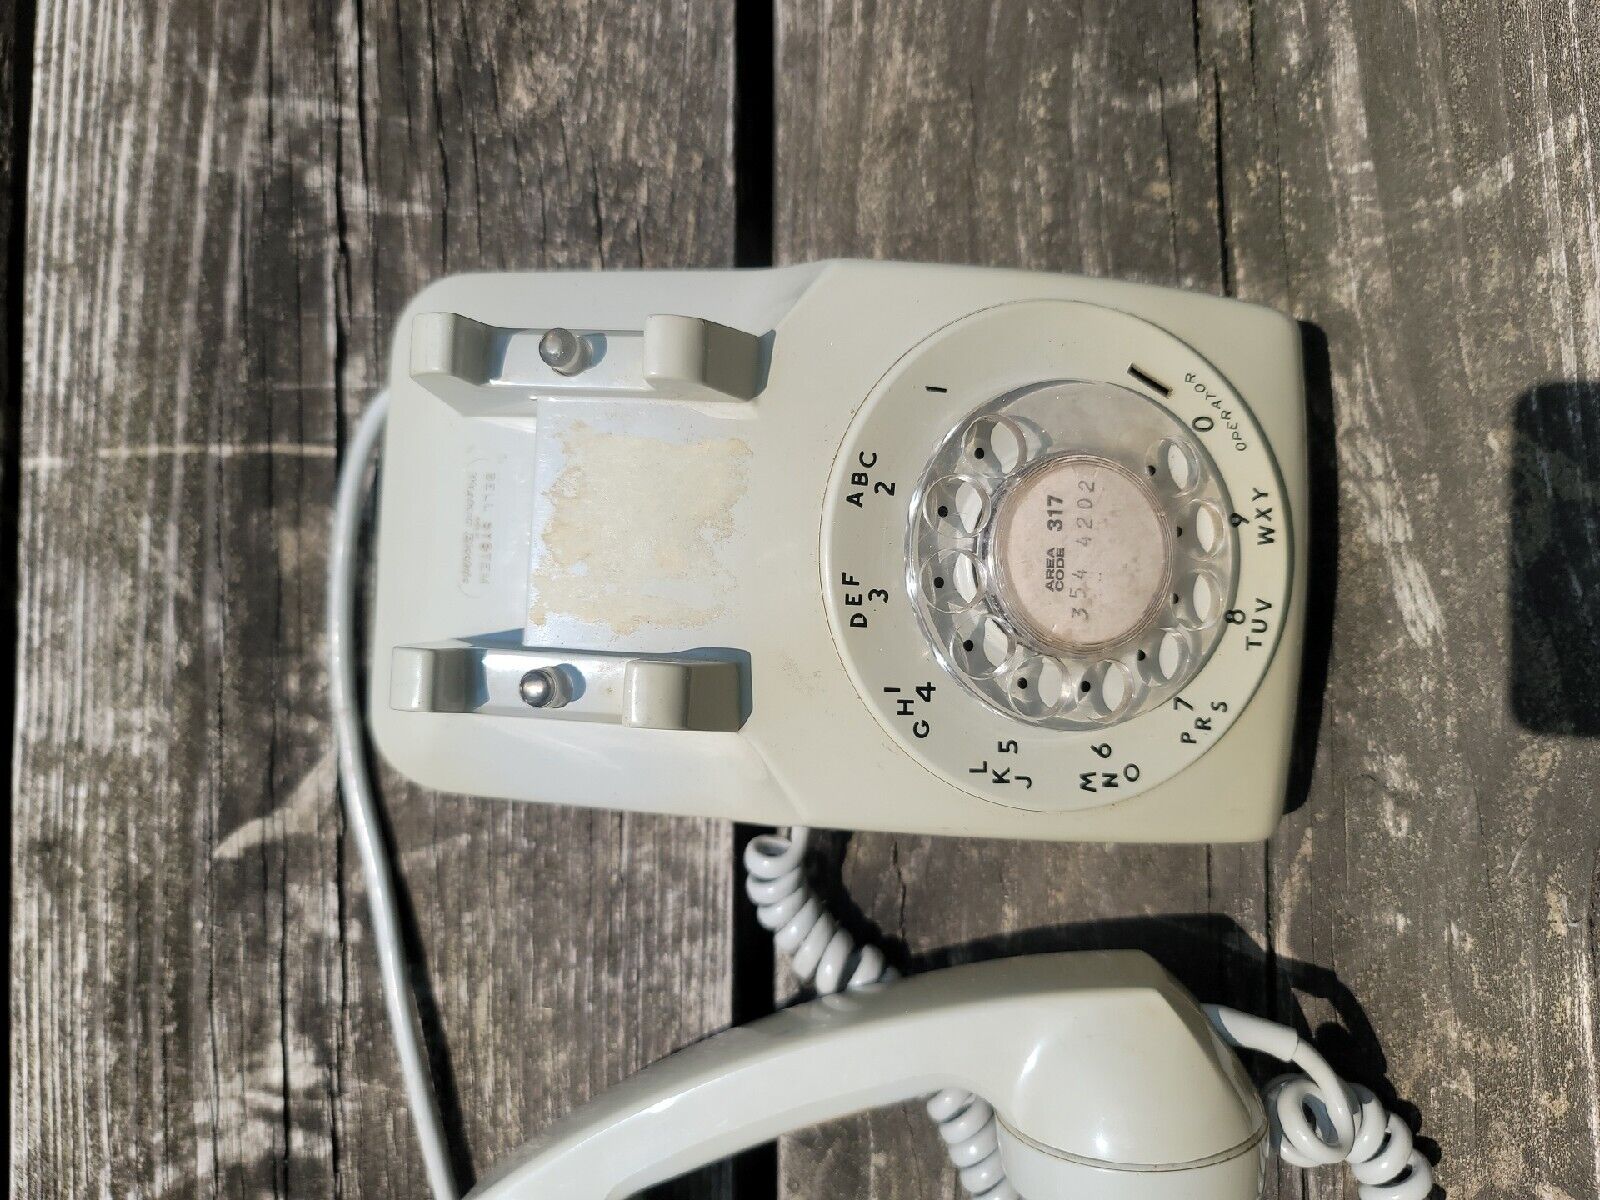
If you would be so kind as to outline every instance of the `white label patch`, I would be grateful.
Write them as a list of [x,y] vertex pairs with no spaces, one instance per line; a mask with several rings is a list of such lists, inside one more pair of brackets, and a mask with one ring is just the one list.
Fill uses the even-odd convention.
[[467,463],[462,482],[462,512],[457,560],[457,584],[463,594],[474,598],[484,596],[491,586],[494,563],[496,521],[504,482],[503,458],[478,457]]

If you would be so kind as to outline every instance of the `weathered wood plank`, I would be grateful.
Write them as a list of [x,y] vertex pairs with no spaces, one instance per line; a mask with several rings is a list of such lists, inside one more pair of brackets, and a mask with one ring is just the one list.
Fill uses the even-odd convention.
[[[39,14],[29,210],[12,1009],[13,1187],[22,1194],[422,1195],[424,1186],[383,1021],[360,881],[334,796],[320,630],[328,506],[342,433],[380,379],[393,318],[411,292],[439,272],[498,266],[724,265],[731,260],[731,3],[645,7],[591,0],[548,13],[513,4],[47,4]],[[432,991],[426,1017],[449,1063],[447,1108],[476,1170],[584,1096],[729,1019],[730,831],[723,825],[483,803],[425,794],[388,779],[386,797]]]
[[[17,554],[21,401],[18,383],[22,353],[22,320],[23,206],[15,202],[26,175],[25,150],[32,62],[31,7],[0,0],[0,259],[4,264],[4,275],[0,279],[0,536],[11,549],[0,560],[0,643],[5,647],[4,661],[15,679],[17,630],[16,607],[18,563]],[[0,727],[13,729],[16,706],[14,687],[0,691]],[[14,764],[14,746],[8,741],[5,758],[8,776]],[[12,840],[9,822],[4,839],[9,862]],[[11,907],[9,890],[5,911],[9,930]]]
[[[0,248],[5,273],[0,282],[0,344],[0,457],[0,528],[13,543],[17,524],[18,473],[16,469],[20,438],[20,397],[16,383],[21,352],[21,313],[22,215],[14,199],[24,176],[28,96],[31,85],[31,11],[9,0],[0,4]],[[15,596],[16,560],[9,553],[0,564],[0,595]],[[12,697],[0,701],[0,717],[7,725],[14,708]],[[14,645],[15,616],[5,622],[4,640]]]
[[[836,850],[863,921],[899,943],[913,965],[1052,946],[1147,945],[1207,996],[1307,1018],[1339,1065],[1416,1103],[1450,1195],[1588,1196],[1600,1189],[1596,1060],[1597,778],[1596,707],[1595,601],[1600,573],[1594,514],[1600,490],[1600,253],[1594,124],[1600,109],[1600,14],[1585,6],[1346,2],[974,5],[897,0],[879,5],[781,5],[778,20],[778,256],[786,261],[846,253],[1015,264],[1181,284],[1273,304],[1321,327],[1327,359],[1312,370],[1318,516],[1312,533],[1325,653],[1310,660],[1308,794],[1267,848],[1060,848],[858,835]],[[953,1195],[958,1188],[922,1115],[909,1108],[786,1140],[781,1155],[784,1194]],[[1331,1172],[1309,1184],[1313,1195],[1354,1194]]]

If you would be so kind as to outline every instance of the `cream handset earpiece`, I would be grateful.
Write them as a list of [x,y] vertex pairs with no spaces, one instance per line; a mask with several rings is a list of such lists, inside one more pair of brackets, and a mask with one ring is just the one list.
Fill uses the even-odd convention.
[[[1148,287],[1011,271],[845,262],[756,271],[504,274],[448,278],[427,289],[400,318],[387,392],[369,407],[342,472],[331,567],[330,648],[342,787],[364,865],[391,1024],[435,1197],[457,1195],[405,984],[389,872],[363,756],[354,643],[354,563],[366,468],[382,447],[375,610],[366,665],[368,718],[379,750],[400,770],[426,785],[483,796],[721,816],[790,827],[749,845],[747,888],[762,923],[821,998],[675,1054],[552,1127],[482,1181],[483,1197],[618,1196],[781,1132],[871,1106],[922,1095],[966,1191],[985,1200],[1254,1198],[1269,1148],[1301,1166],[1349,1161],[1367,1200],[1422,1200],[1433,1183],[1408,1129],[1367,1091],[1344,1083],[1291,1029],[1195,1001],[1143,954],[1051,955],[971,966],[897,982],[884,954],[844,931],[806,882],[806,824],[987,836],[1136,841],[1239,841],[1269,836],[1280,812],[1295,703],[1304,602],[1305,438],[1298,328],[1285,317],[1253,306]],[[1277,1057],[1298,1069],[1256,1097],[1233,1048]]]

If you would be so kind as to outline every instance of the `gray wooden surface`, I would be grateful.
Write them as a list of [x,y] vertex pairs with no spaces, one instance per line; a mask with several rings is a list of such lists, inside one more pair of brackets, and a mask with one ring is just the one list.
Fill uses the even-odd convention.
[[[382,376],[392,322],[410,293],[443,271],[513,265],[728,264],[731,260],[732,5],[584,3],[541,14],[514,3],[311,3],[293,5],[49,3],[38,12],[26,251],[27,359],[23,381],[21,650],[14,839],[12,1152],[14,1195],[422,1196],[423,1183],[383,1017],[361,883],[333,790],[321,629],[328,506],[342,434]],[[426,794],[388,779],[385,795],[432,992],[425,1009],[434,1049],[447,1052],[447,1111],[476,1171],[567,1107],[730,1019],[731,830],[724,825],[496,804]]]
[[[342,434],[376,382],[394,315],[426,278],[476,266],[716,265],[844,254],[1027,265],[1178,284],[1278,305],[1309,323],[1315,470],[1313,636],[1295,809],[1265,848],[1048,847],[863,835],[828,838],[822,858],[850,890],[856,929],[886,936],[908,967],[1042,948],[1131,944],[1153,950],[1205,997],[1306,1020],[1338,1067],[1410,1102],[1453,1200],[1509,1195],[1578,1200],[1600,1193],[1597,988],[1600,587],[1600,16],[1588,5],[1339,1],[777,4],[774,13],[719,3],[415,4],[75,3],[6,10],[34,33],[23,238],[10,251],[25,292],[19,434],[2,465],[21,493],[11,940],[13,1195],[423,1195],[384,1027],[361,888],[332,791],[320,630],[327,505]],[[384,781],[430,994],[425,1012],[457,1145],[474,1170],[584,1096],[760,1003],[771,971],[733,905],[734,834],[726,825],[491,804],[427,794]],[[774,1179],[716,1168],[686,1190],[743,1196],[955,1196],[956,1184],[924,1119],[908,1107],[784,1140]],[[1328,1172],[1278,1195],[1344,1196],[1345,1181]]]

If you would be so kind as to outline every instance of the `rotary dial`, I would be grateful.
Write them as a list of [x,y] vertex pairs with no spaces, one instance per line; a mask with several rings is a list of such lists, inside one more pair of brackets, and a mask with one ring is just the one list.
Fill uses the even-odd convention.
[[907,552],[910,595],[934,654],[949,673],[995,711],[1029,723],[1064,729],[1109,728],[1173,697],[1198,671],[1214,647],[1236,582],[1236,543],[1225,516],[1230,501],[1209,455],[1170,413],[1130,389],[1105,383],[1069,382],[1026,387],[980,407],[949,431],[927,465],[912,499]]

